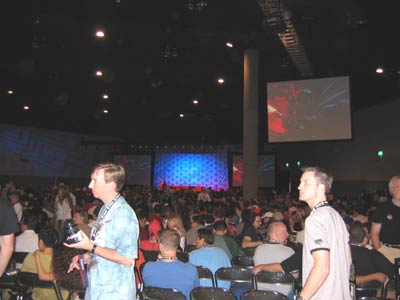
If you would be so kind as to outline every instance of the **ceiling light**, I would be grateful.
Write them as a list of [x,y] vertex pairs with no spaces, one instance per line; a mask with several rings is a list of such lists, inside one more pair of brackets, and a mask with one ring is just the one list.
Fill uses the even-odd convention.
[[9,90],[6,92],[10,95],[14,93],[13,90]]
[[100,38],[104,38],[105,36],[105,35],[104,31],[100,30],[99,30],[97,31],[96,32],[96,37]]
[[233,48],[233,43],[229,42],[226,42],[226,46],[230,48]]
[[27,105],[24,105],[23,108],[24,110],[28,110],[31,108]]
[[183,116],[185,115],[181,113],[179,116],[181,118],[185,117]]
[[194,11],[200,12],[204,10],[207,6],[208,4],[206,0],[187,0],[186,6],[189,10]]
[[108,94],[103,94],[102,97],[104,99],[109,99],[109,98]]
[[217,80],[219,84],[223,84],[224,83],[224,79],[222,78],[218,78],[218,80]]
[[97,77],[101,77],[103,74],[101,70],[97,70],[95,74],[96,74]]
[[376,73],[380,74],[384,73],[384,69],[382,67],[378,67],[376,70]]
[[196,99],[193,99],[193,104],[198,104],[200,102]]
[[106,109],[104,109],[103,112],[104,114],[108,114],[110,112]]

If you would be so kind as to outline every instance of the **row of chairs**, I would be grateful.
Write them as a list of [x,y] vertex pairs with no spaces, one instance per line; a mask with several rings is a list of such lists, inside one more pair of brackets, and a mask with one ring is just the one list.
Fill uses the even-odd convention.
[[[235,296],[230,290],[222,288],[212,287],[197,287],[191,291],[190,296],[190,300],[236,300]],[[173,289],[169,289],[152,287],[145,287],[142,293],[142,300],[187,300],[185,296],[179,291]],[[262,291],[252,290],[244,293],[240,296],[240,300],[288,300],[288,298],[284,295],[274,291]]]
[[199,279],[206,279],[211,281],[213,287],[218,287],[218,281],[226,281],[243,283],[247,283],[251,284],[252,289],[258,289],[258,284],[263,283],[275,285],[286,285],[290,286],[294,291],[295,285],[295,280],[292,275],[288,273],[274,272],[262,271],[254,275],[251,269],[247,268],[239,267],[227,267],[218,269],[214,275],[208,268],[201,266],[196,266],[199,275]]
[[59,289],[56,283],[52,281],[41,281],[36,273],[24,272],[14,272],[11,274],[4,274],[0,279],[0,290],[9,290],[14,295],[14,299],[21,300],[30,299],[30,296],[32,288],[36,288],[51,289],[56,293],[57,300],[63,300]]

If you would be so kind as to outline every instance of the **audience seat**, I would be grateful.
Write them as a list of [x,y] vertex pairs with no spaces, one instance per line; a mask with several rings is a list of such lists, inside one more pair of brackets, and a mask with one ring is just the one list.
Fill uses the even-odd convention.
[[242,294],[240,300],[288,300],[288,298],[284,295],[278,292],[274,291],[266,291],[252,290],[254,291],[249,291]]
[[186,297],[179,291],[174,289],[170,289],[154,287],[151,287],[145,286],[142,293],[143,299],[144,300],[186,300]]
[[191,291],[190,298],[190,300],[236,300],[235,296],[230,290],[222,288],[206,287],[197,287]]

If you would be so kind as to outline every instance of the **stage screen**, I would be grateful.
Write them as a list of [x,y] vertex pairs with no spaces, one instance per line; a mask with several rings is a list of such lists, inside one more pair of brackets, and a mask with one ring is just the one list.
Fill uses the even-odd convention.
[[208,153],[204,154],[174,153],[157,153],[155,156],[153,185],[158,188],[161,182],[165,181],[168,186],[193,186],[210,187],[215,190],[226,189],[228,188],[228,170],[227,157],[226,153]]
[[279,142],[291,142],[306,141],[329,140],[340,140],[351,139],[351,119],[350,102],[349,77],[333,77],[328,78],[294,81],[279,82],[267,83],[267,90],[268,140],[270,143]]
[[[275,155],[259,155],[258,158],[257,177],[258,175],[258,187],[275,187]],[[232,155],[232,186],[237,187],[241,187],[243,184],[243,155]]]
[[151,180],[151,155],[114,155],[114,162],[123,165],[125,169],[126,174],[125,183],[133,185],[149,185]]

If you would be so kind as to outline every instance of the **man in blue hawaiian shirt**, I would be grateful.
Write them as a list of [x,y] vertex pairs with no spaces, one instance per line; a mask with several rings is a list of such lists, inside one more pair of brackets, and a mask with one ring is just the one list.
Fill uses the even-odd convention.
[[[124,184],[125,172],[123,166],[110,163],[102,163],[94,166],[91,176],[91,181],[89,186],[94,196],[102,201],[104,205],[101,209],[97,220],[91,232],[90,237],[87,237],[82,231],[83,240],[74,244],[63,244],[67,246],[85,250],[89,252],[84,254],[84,260],[88,267],[88,285],[85,296],[85,300],[98,300],[102,299],[125,300],[132,300],[136,299],[136,291],[134,269],[134,265],[137,254],[138,235],[139,231],[137,218],[135,213],[125,200],[119,193]],[[79,257],[75,256],[70,266],[70,271],[79,267],[78,261]]]

